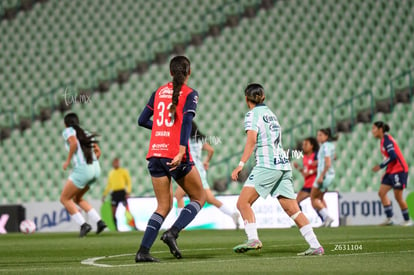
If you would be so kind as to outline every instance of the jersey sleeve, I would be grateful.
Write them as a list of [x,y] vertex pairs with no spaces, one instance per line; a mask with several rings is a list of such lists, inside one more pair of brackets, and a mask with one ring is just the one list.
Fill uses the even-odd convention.
[[189,93],[186,99],[186,101],[183,108],[183,113],[184,115],[187,113],[193,113],[195,117],[199,97],[198,96],[198,92],[194,90],[190,93]]
[[383,168],[387,166],[390,162],[394,161],[397,157],[395,150],[394,144],[392,140],[391,141],[387,135],[384,135],[384,139],[383,146],[387,152],[389,157],[385,159],[384,160],[380,165],[380,168]]
[[138,119],[138,125],[139,125],[148,129],[152,129],[152,125],[153,123],[151,119],[150,118],[152,117],[154,108],[155,92],[151,95],[151,96],[143,111],[141,113]]
[[68,140],[69,137],[74,136],[76,137],[76,130],[74,128],[70,127],[67,128],[63,131],[62,135],[64,139],[64,140]]
[[250,112],[246,113],[244,122],[244,126],[246,133],[248,130],[252,130],[258,132],[258,130],[257,123],[255,123],[254,118],[254,112],[252,111],[248,111]]

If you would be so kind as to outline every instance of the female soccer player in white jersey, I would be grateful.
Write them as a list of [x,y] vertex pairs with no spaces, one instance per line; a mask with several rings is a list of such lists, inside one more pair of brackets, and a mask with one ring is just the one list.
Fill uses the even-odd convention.
[[90,134],[80,127],[78,116],[74,113],[69,113],[64,118],[64,122],[66,127],[63,132],[63,136],[68,154],[67,159],[63,165],[63,169],[66,170],[72,161],[73,169],[66,182],[61,194],[60,201],[69,213],[72,219],[81,226],[80,231],[80,237],[84,237],[92,228],[85,220],[77,208],[76,204],[88,214],[89,219],[97,223],[97,234],[103,231],[106,227],[99,214],[83,197],[90,187],[100,176],[100,166],[98,160],[101,153],[95,134]]
[[[206,193],[206,199],[207,203],[211,204],[218,208],[222,212],[232,218],[237,230],[239,227],[239,219],[240,215],[235,211],[234,211],[217,199],[216,199],[214,195],[210,189],[207,179],[207,175],[206,171],[209,167],[209,163],[214,153],[214,149],[207,141],[205,136],[199,129],[196,123],[192,120],[192,126],[190,140],[189,144],[190,150],[194,163],[196,167],[199,172],[202,183]],[[179,185],[175,192],[175,196],[177,200],[178,215],[184,207],[184,200],[185,192]],[[207,157],[203,163],[202,156],[202,151],[207,151]]]
[[317,175],[311,191],[311,201],[313,208],[317,211],[323,222],[322,227],[329,227],[334,220],[329,214],[328,210],[324,201],[324,195],[328,188],[331,184],[335,176],[335,172],[333,167],[335,156],[335,147],[332,141],[336,140],[336,137],[332,136],[330,128],[325,128],[319,130],[317,134],[317,139],[320,145],[320,148],[318,152],[318,162]]
[[245,129],[247,134],[247,138],[243,154],[239,164],[232,172],[232,179],[237,180],[239,173],[254,151],[256,158],[256,165],[251,172],[242,190],[238,200],[237,205],[245,224],[245,230],[247,237],[247,242],[237,245],[232,249],[237,253],[243,253],[249,250],[255,250],[263,248],[258,236],[257,228],[254,213],[251,206],[260,196],[266,198],[269,194],[273,197],[277,198],[283,209],[292,219],[298,227],[302,235],[310,246],[310,248],[303,252],[297,254],[302,256],[313,255],[320,255],[324,254],[324,250],[318,241],[308,220],[304,214],[300,211],[294,191],[292,177],[291,166],[289,160],[283,151],[282,144],[281,127],[275,114],[263,103],[265,99],[264,88],[259,84],[249,84],[245,90],[245,98],[247,105],[250,110],[245,117]]

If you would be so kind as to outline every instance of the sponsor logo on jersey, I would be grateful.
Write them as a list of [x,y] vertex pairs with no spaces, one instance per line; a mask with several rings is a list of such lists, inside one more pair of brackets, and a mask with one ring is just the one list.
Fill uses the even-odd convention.
[[265,114],[263,117],[263,121],[266,123],[273,122],[277,122],[277,118],[273,115],[271,115]]
[[161,89],[158,94],[159,98],[171,98],[173,93],[173,90],[168,88],[169,87],[164,87],[166,88]]
[[153,144],[152,147],[153,150],[168,150],[168,144],[163,143],[161,144]]
[[280,128],[278,124],[275,124],[273,123],[269,125],[269,130],[272,131],[276,131]]

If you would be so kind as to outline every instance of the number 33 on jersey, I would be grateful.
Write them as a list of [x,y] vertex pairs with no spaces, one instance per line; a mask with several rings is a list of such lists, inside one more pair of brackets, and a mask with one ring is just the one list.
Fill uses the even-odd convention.
[[183,116],[186,113],[191,112],[195,115],[198,102],[198,93],[194,90],[186,85],[182,85],[175,114],[171,114],[169,110],[172,104],[173,86],[171,81],[169,83],[161,87],[153,93],[147,105],[151,109],[153,110],[153,120],[154,122],[151,135],[151,142],[147,158],[154,157],[159,157],[174,158],[179,151],[180,134]]

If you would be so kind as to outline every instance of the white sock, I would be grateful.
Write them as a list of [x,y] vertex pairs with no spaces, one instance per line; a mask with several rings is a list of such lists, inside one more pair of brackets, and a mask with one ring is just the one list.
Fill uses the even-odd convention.
[[299,229],[302,235],[311,248],[317,248],[321,247],[321,246],[315,234],[314,233],[312,226],[309,224],[306,225]]
[[245,230],[247,237],[248,240],[256,240],[260,239],[258,237],[257,227],[256,223],[247,223],[247,220],[245,223]]
[[95,223],[96,223],[101,220],[101,218],[97,211],[93,208],[88,212],[87,212],[89,219]]
[[233,215],[233,213],[228,207],[223,204],[221,205],[223,206],[219,207],[219,210],[223,212],[225,214],[231,216]]
[[183,208],[177,208],[177,217],[180,215]]
[[83,225],[85,222],[85,220],[83,216],[80,212],[78,212],[72,215],[71,216],[72,219],[79,225]]
[[322,217],[324,221],[325,221],[328,216],[329,216],[329,212],[328,212],[327,208],[323,208],[317,212],[319,212],[319,213]]

